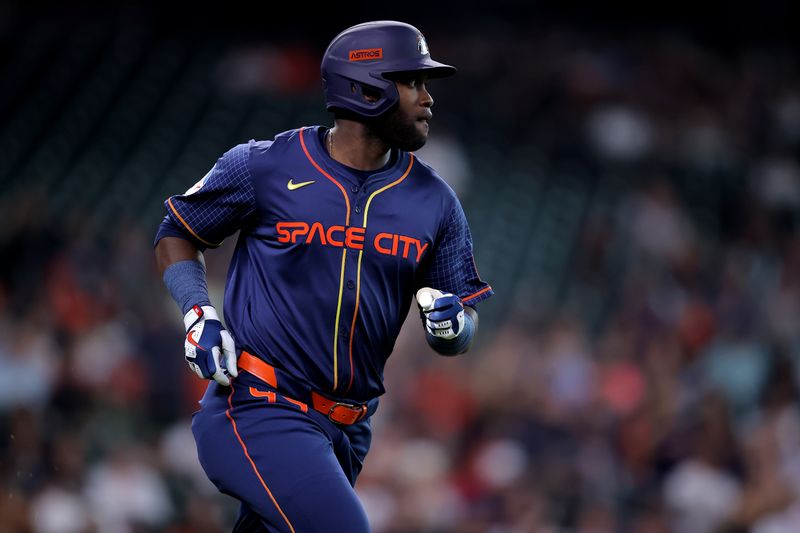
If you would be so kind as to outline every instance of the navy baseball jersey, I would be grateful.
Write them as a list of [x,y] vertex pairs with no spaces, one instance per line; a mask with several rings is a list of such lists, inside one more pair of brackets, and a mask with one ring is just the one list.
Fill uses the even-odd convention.
[[215,247],[237,230],[241,231],[227,277],[224,306],[225,321],[239,349],[250,352],[315,389],[334,397],[364,402],[383,394],[383,370],[417,289],[427,286],[458,295],[469,306],[493,295],[491,287],[480,279],[473,259],[472,240],[464,212],[453,190],[428,166],[411,153],[393,150],[388,166],[369,173],[349,168],[330,158],[322,144],[327,129],[317,126],[284,132],[271,141],[251,141],[228,150],[201,181],[185,194],[170,197],[165,203],[169,218],[200,247]]

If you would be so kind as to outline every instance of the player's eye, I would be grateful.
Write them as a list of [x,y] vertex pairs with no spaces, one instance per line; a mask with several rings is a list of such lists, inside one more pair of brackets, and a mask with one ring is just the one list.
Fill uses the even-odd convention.
[[409,88],[416,89],[421,88],[426,86],[427,84],[426,80],[422,77],[418,77],[414,78],[410,78],[403,81]]
[[408,77],[401,77],[396,79],[396,82],[410,88],[415,88],[418,81],[414,78]]

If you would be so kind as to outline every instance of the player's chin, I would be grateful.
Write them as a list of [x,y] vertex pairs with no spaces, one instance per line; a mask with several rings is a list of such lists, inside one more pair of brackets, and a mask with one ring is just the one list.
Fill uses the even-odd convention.
[[428,124],[426,120],[418,120],[403,122],[397,120],[387,122],[382,128],[382,137],[389,145],[408,152],[412,152],[417,150],[424,146],[427,140],[429,128]]
[[427,141],[429,132],[429,125],[427,121],[423,120],[418,120],[414,122],[413,134],[409,135],[405,143],[407,147],[403,148],[407,151],[413,151],[418,150],[424,146]]

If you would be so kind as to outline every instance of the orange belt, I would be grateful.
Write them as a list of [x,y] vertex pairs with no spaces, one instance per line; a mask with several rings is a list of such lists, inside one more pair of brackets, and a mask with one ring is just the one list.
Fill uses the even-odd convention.
[[[333,422],[345,425],[351,425],[363,419],[367,413],[367,404],[350,404],[332,400],[312,390],[310,393],[313,409],[325,415]],[[254,375],[272,387],[278,390],[275,368],[259,358],[243,350],[238,360],[238,367]]]

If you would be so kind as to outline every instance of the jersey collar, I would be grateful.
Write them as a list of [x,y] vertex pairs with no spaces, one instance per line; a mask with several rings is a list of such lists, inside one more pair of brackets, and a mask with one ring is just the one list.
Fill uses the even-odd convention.
[[307,142],[314,158],[321,165],[331,174],[344,179],[352,185],[368,188],[373,184],[378,184],[391,178],[395,178],[407,168],[410,154],[395,148],[399,154],[394,163],[387,167],[377,170],[375,174],[371,174],[365,182],[359,172],[332,159],[321,141],[329,128],[322,126],[313,126],[305,130]]

